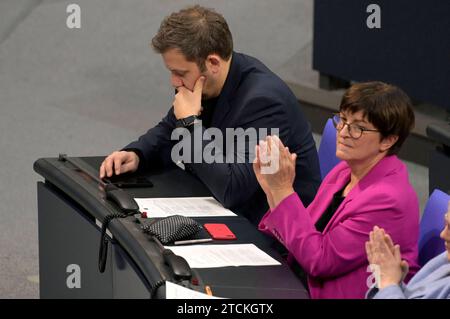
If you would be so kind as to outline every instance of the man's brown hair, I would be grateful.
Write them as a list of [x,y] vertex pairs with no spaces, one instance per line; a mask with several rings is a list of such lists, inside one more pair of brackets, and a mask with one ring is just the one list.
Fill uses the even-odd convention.
[[398,140],[388,151],[387,155],[397,154],[400,148],[414,126],[415,118],[411,101],[407,94],[402,90],[396,86],[376,81],[355,84],[350,87],[345,93],[342,99],[340,107],[340,111],[354,113],[362,111],[364,117],[380,131],[382,138],[394,135],[398,136]]
[[171,14],[163,20],[157,33],[152,40],[152,45],[156,52],[162,54],[171,49],[179,49],[188,61],[196,62],[202,72],[204,71],[206,58],[211,54],[217,54],[223,59],[228,60],[232,54],[233,48],[232,36],[226,21],[223,16],[213,10],[196,5]]

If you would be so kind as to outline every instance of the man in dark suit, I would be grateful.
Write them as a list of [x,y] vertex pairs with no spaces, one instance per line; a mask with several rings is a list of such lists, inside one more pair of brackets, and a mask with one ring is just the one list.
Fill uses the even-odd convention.
[[[161,54],[167,68],[171,73],[171,84],[176,90],[173,106],[159,124],[122,150],[113,153],[107,157],[100,167],[100,178],[157,166],[162,164],[166,166],[175,162],[200,179],[209,189],[218,201],[228,208],[257,224],[267,209],[266,200],[253,172],[254,147],[260,139],[275,132],[291,152],[297,153],[296,177],[294,186],[306,206],[312,201],[320,183],[320,173],[316,149],[309,124],[306,120],[294,95],[282,80],[256,59],[233,51],[232,35],[224,18],[215,11],[198,6],[184,9],[165,18],[152,42],[154,50]],[[173,137],[174,130],[181,130],[193,138],[189,142],[183,141],[186,147],[176,154],[173,150],[181,145]],[[213,161],[204,157],[209,153]]]

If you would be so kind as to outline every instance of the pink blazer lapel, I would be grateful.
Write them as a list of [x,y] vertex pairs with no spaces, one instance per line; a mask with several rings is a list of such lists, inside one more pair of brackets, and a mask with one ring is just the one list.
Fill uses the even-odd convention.
[[[324,233],[328,231],[331,226],[339,222],[343,218],[350,212],[345,211],[345,206],[349,203],[355,198],[359,196],[367,196],[367,194],[361,194],[367,187],[376,183],[390,173],[398,168],[401,163],[395,155],[383,158],[379,161],[365,177],[351,190],[337,210],[329,222],[324,230]],[[350,169],[344,179],[344,174],[341,174],[340,178],[341,178],[340,188],[336,188],[336,190],[331,194],[333,194],[345,185],[349,180]],[[328,206],[325,206],[322,211],[323,213]],[[329,205],[331,198],[330,198],[327,205]]]
[[399,169],[402,164],[400,160],[394,155],[385,157],[378,162],[367,174],[349,193],[346,200],[351,200],[356,197],[361,195],[361,194],[366,188],[371,186],[377,183],[381,180],[386,176]]

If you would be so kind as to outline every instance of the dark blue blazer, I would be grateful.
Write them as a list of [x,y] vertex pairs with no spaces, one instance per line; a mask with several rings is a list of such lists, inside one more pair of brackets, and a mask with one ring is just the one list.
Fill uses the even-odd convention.
[[[252,57],[234,52],[229,72],[223,88],[217,101],[211,122],[211,126],[220,129],[226,137],[226,128],[257,128],[267,128],[270,135],[270,128],[278,128],[280,138],[290,151],[297,153],[296,175],[294,187],[305,205],[309,204],[313,199],[321,181],[317,153],[310,126],[306,119],[296,98],[284,82],[259,61]],[[248,150],[248,146],[241,155],[245,156],[245,163],[223,163],[185,163],[186,170],[196,176],[207,186],[218,201],[235,212],[246,217],[256,225],[268,208],[265,196],[257,181],[253,171],[252,164],[254,150]],[[138,139],[124,148],[128,150],[133,149],[140,155],[142,163],[154,165],[158,162],[167,165],[172,163],[170,154],[173,145],[179,141],[171,141],[171,135],[176,121],[172,107],[160,123]],[[194,129],[205,130],[203,126],[198,126]],[[212,141],[203,141],[204,147]]]

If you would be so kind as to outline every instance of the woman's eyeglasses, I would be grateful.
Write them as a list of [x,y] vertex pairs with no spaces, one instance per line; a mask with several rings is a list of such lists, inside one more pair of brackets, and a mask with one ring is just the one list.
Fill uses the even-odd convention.
[[332,118],[333,123],[337,131],[340,132],[346,125],[348,128],[348,132],[350,136],[354,139],[358,139],[362,136],[363,132],[379,132],[379,130],[372,129],[368,129],[360,126],[356,124],[352,124],[348,123],[343,120],[342,119],[339,114],[334,114]]

